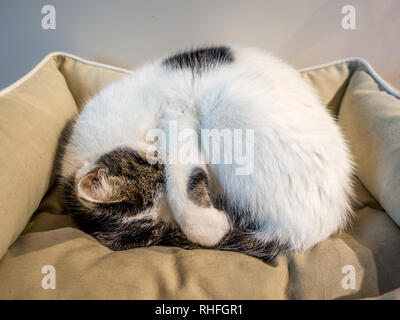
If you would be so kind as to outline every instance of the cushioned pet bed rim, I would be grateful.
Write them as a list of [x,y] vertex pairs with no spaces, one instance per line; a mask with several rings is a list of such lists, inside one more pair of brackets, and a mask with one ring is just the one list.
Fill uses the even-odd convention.
[[[10,85],[0,91],[0,96],[4,95],[20,85],[29,78],[46,63],[51,59],[58,56],[66,57],[77,61],[81,63],[127,74],[131,73],[132,71],[127,69],[116,67],[111,65],[105,64],[82,58],[76,55],[60,51],[56,51],[50,53],[46,56],[30,71],[22,77]],[[331,67],[336,65],[352,63],[365,70],[386,92],[399,99],[400,99],[400,93],[398,92],[392,87],[381,77],[378,74],[373,68],[365,59],[358,57],[350,57],[341,59],[326,63],[321,64],[314,66],[299,69],[298,72],[308,72],[320,69]]]

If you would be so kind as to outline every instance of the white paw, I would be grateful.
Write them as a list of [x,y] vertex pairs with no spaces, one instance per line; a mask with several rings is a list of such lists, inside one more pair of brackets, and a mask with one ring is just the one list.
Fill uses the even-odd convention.
[[191,210],[186,214],[185,221],[180,225],[183,231],[190,241],[206,246],[214,246],[228,233],[231,227],[229,220],[225,213],[216,209],[213,207],[206,208],[194,206],[187,210]]

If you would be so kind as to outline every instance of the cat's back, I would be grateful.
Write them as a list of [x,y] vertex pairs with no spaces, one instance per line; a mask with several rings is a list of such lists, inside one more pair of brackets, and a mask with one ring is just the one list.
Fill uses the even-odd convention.
[[339,127],[334,118],[322,103],[312,87],[302,79],[297,71],[285,63],[263,51],[238,47],[230,47],[230,58],[215,64],[196,75],[193,93],[202,115],[202,128],[217,129],[250,129],[254,131],[253,158],[249,158],[250,174],[240,176],[236,174],[235,158],[232,165],[221,163],[213,164],[212,167],[232,207],[241,208],[252,215],[248,221],[258,221],[261,231],[269,239],[278,239],[297,249],[304,249],[325,238],[345,225],[349,217],[352,192],[351,179],[353,168],[351,156]]

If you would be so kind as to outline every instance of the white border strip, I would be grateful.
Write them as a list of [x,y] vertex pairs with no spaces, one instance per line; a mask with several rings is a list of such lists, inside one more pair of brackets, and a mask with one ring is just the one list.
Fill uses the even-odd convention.
[[[45,58],[44,58],[29,72],[21,78],[2,90],[0,90],[0,96],[4,95],[20,85],[29,78],[43,66],[47,62],[54,57],[60,56],[70,58],[82,63],[89,65],[95,66],[114,71],[120,72],[128,74],[133,71],[126,69],[113,66],[89,60],[80,57],[72,54],[60,51],[49,53]],[[391,87],[386,81],[382,79],[367,61],[361,58],[357,57],[350,57],[331,62],[310,67],[303,68],[298,70],[300,72],[305,72],[312,71],[333,66],[344,63],[355,62],[363,66],[374,80],[378,83],[390,94],[400,99],[400,93]]]

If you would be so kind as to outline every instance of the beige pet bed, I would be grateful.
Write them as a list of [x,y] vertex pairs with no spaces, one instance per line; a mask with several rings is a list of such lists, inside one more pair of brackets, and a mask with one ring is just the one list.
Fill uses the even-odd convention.
[[[380,79],[367,63],[359,59],[349,59],[301,71],[304,77],[316,88],[323,101],[338,118],[348,140],[358,165],[357,191],[359,202],[353,223],[346,232],[330,238],[304,253],[278,257],[274,263],[268,264],[239,253],[204,250],[187,251],[179,248],[163,247],[142,248],[119,252],[112,252],[75,226],[70,216],[63,214],[60,205],[60,190],[54,183],[54,165],[60,134],[67,123],[79,110],[88,97],[92,96],[108,83],[123,78],[128,71],[92,62],[64,53],[53,53],[48,56],[31,72],[13,85],[0,92],[0,153],[1,157],[0,206],[0,298],[6,299],[256,299],[347,299],[371,297],[400,298],[400,145],[400,96]],[[42,268],[47,265],[55,266],[56,274],[56,289],[44,289]],[[348,281],[353,274],[355,281]]]

